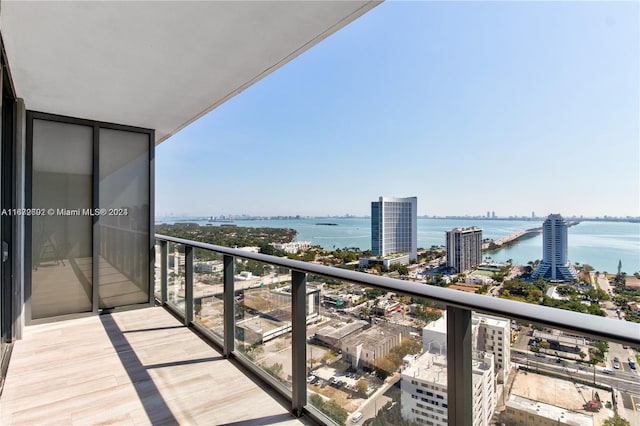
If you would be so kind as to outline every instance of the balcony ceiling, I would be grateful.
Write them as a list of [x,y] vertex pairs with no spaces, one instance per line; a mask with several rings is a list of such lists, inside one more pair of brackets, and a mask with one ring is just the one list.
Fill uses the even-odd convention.
[[277,1],[123,2],[36,2],[2,1],[0,19],[2,34],[17,95],[24,99],[27,109],[70,116],[155,129],[157,144],[379,4],[373,1]]

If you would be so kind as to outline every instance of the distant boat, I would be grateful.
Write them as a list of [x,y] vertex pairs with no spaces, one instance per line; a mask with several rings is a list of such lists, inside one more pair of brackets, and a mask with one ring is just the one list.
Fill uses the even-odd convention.
[[338,226],[338,224],[336,223],[320,222],[318,223],[316,223],[316,225],[327,226]]

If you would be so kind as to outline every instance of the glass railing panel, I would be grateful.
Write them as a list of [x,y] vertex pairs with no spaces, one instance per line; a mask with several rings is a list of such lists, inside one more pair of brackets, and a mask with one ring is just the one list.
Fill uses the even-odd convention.
[[420,413],[434,424],[446,424],[446,388],[447,376],[445,307],[422,298],[417,298],[336,280],[317,275],[308,275],[307,280],[307,401],[337,424],[412,424]]
[[237,352],[274,378],[278,382],[290,389],[292,384],[291,339],[292,322],[291,273],[289,269],[277,267],[266,263],[236,258],[234,279],[235,287],[235,348]]
[[154,295],[156,299],[160,300],[161,298],[161,244],[159,240],[155,240],[154,248],[155,252],[154,269]]
[[167,282],[167,302],[176,308],[181,312],[185,313],[185,246],[182,244],[168,243]]
[[193,267],[194,275],[194,287],[193,291],[194,305],[194,321],[210,331],[221,340],[224,334],[223,321],[224,308],[223,293],[224,289],[223,278],[224,274],[223,259],[223,255],[208,250],[198,249],[194,249],[194,263]]
[[640,393],[640,381],[636,357],[639,353],[626,345],[595,340],[580,334],[519,322],[512,319],[473,312],[473,335],[474,349],[493,361],[495,391],[491,392],[491,381],[480,382],[474,369],[474,424],[480,424],[488,418],[506,424],[545,424],[603,424],[617,415],[624,419],[638,421],[635,402]]

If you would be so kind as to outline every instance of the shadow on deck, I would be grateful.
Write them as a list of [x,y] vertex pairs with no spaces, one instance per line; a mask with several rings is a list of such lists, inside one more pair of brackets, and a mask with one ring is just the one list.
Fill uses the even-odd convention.
[[288,411],[286,402],[265,385],[246,374],[187,328],[183,326],[163,308],[155,307],[26,327],[24,339],[15,343],[3,392],[0,398],[0,425],[61,424],[97,424],[266,425],[313,424],[309,419],[296,419]]

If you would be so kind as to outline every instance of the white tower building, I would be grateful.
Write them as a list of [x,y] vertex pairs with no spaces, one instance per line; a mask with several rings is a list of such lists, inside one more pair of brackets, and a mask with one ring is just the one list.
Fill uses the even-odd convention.
[[567,224],[560,214],[552,214],[548,216],[543,225],[543,259],[531,276],[535,279],[539,277],[545,280],[556,281],[571,281],[577,278],[577,273],[569,261],[567,256],[568,248],[568,228]]

